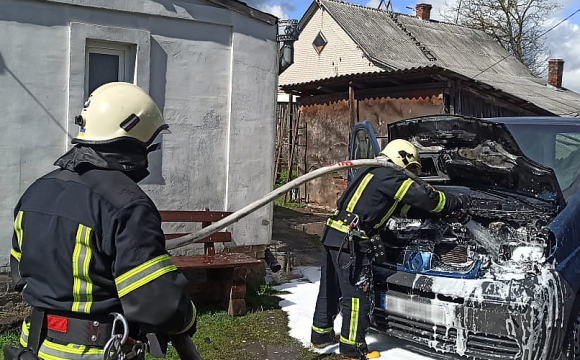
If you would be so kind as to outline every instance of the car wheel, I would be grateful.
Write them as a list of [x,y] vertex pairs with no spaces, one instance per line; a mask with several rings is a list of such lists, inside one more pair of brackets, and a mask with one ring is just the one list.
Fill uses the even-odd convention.
[[574,320],[573,325],[566,335],[563,350],[564,354],[564,359],[569,360],[580,360],[580,312],[577,312]]

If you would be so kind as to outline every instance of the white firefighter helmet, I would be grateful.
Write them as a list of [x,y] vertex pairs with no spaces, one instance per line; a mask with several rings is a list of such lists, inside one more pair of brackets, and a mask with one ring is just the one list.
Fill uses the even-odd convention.
[[78,135],[72,142],[83,144],[104,144],[123,139],[132,139],[136,140],[145,146],[149,146],[159,133],[169,127],[164,121],[162,114],[154,100],[141,88],[133,84],[122,82],[112,82],[101,86],[93,91],[86,102],[80,116],[75,117],[75,124],[81,126]]
[[384,156],[391,160],[395,165],[412,170],[420,170],[421,166],[420,158],[418,150],[413,144],[408,141],[401,139],[394,139],[388,143],[384,149],[378,154]]

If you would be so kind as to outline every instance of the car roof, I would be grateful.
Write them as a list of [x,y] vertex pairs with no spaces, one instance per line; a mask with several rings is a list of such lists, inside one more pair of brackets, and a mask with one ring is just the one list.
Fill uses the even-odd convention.
[[549,117],[498,117],[496,118],[484,118],[484,120],[501,123],[508,125],[576,125],[580,126],[580,118]]

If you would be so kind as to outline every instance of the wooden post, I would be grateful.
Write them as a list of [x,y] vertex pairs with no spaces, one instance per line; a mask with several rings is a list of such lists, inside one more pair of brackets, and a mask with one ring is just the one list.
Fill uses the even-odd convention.
[[355,94],[354,90],[353,81],[349,82],[349,98],[348,103],[349,107],[350,119],[350,132],[353,129],[356,122],[356,111]]
[[274,179],[277,180],[281,161],[281,156],[284,142],[284,138],[286,123],[286,118],[288,113],[287,109],[285,112],[281,106],[280,111],[280,126],[277,139],[278,141],[276,154],[275,169]]
[[[288,161],[288,174],[287,178],[286,183],[290,182],[292,179],[292,172],[294,151],[296,146],[296,140],[298,136],[298,129],[300,117],[300,112],[298,112],[298,117],[297,117],[294,125],[293,134],[293,141],[291,145],[290,146],[290,155]],[[284,199],[283,204],[287,203],[286,202],[288,192],[284,194]]]
[[[214,243],[204,243],[204,254],[207,255],[215,255],[215,250]],[[211,222],[202,222],[202,228],[204,228],[211,225]],[[205,208],[205,211],[209,212],[210,211],[209,208]]]

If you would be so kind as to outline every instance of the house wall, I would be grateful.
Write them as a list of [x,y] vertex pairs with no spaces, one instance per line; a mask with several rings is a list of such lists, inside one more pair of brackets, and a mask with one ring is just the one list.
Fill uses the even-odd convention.
[[[306,82],[319,79],[354,73],[373,71],[380,71],[381,69],[372,64],[354,42],[328,13],[319,7],[300,34],[299,40],[295,42],[294,64],[282,73],[279,79],[280,85]],[[328,43],[319,55],[312,44],[319,32],[323,33]]]
[[[4,131],[0,132],[0,230],[0,271],[7,266],[13,219],[13,209],[24,190],[37,178],[52,170],[54,161],[70,147],[70,138],[77,130],[72,118],[82,107],[84,97],[84,49],[78,37],[104,36],[104,40],[132,43],[137,46],[136,83],[149,91],[164,113],[173,133],[162,137],[162,151],[151,154],[151,174],[142,185],[160,209],[193,210],[208,208],[212,210],[233,211],[262,196],[272,188],[277,74],[277,58],[276,27],[225,9],[203,5],[202,1],[183,3],[158,0],[94,0],[88,4],[74,0],[0,0],[0,104]],[[270,240],[272,208],[268,206],[232,226],[235,245],[265,245]]]
[[[299,100],[301,114],[299,118],[307,123],[307,129],[306,168],[312,170],[329,164],[348,159],[351,128],[350,123],[348,102],[346,96],[342,95],[312,97],[307,100]],[[386,125],[393,122],[411,117],[444,113],[443,94],[438,88],[429,90],[404,93],[397,97],[365,96],[357,96],[358,121],[369,120],[378,136],[386,136]],[[305,195],[307,201],[332,208],[336,207],[336,202],[346,187],[348,174],[346,170],[326,175],[308,183],[301,190]]]

